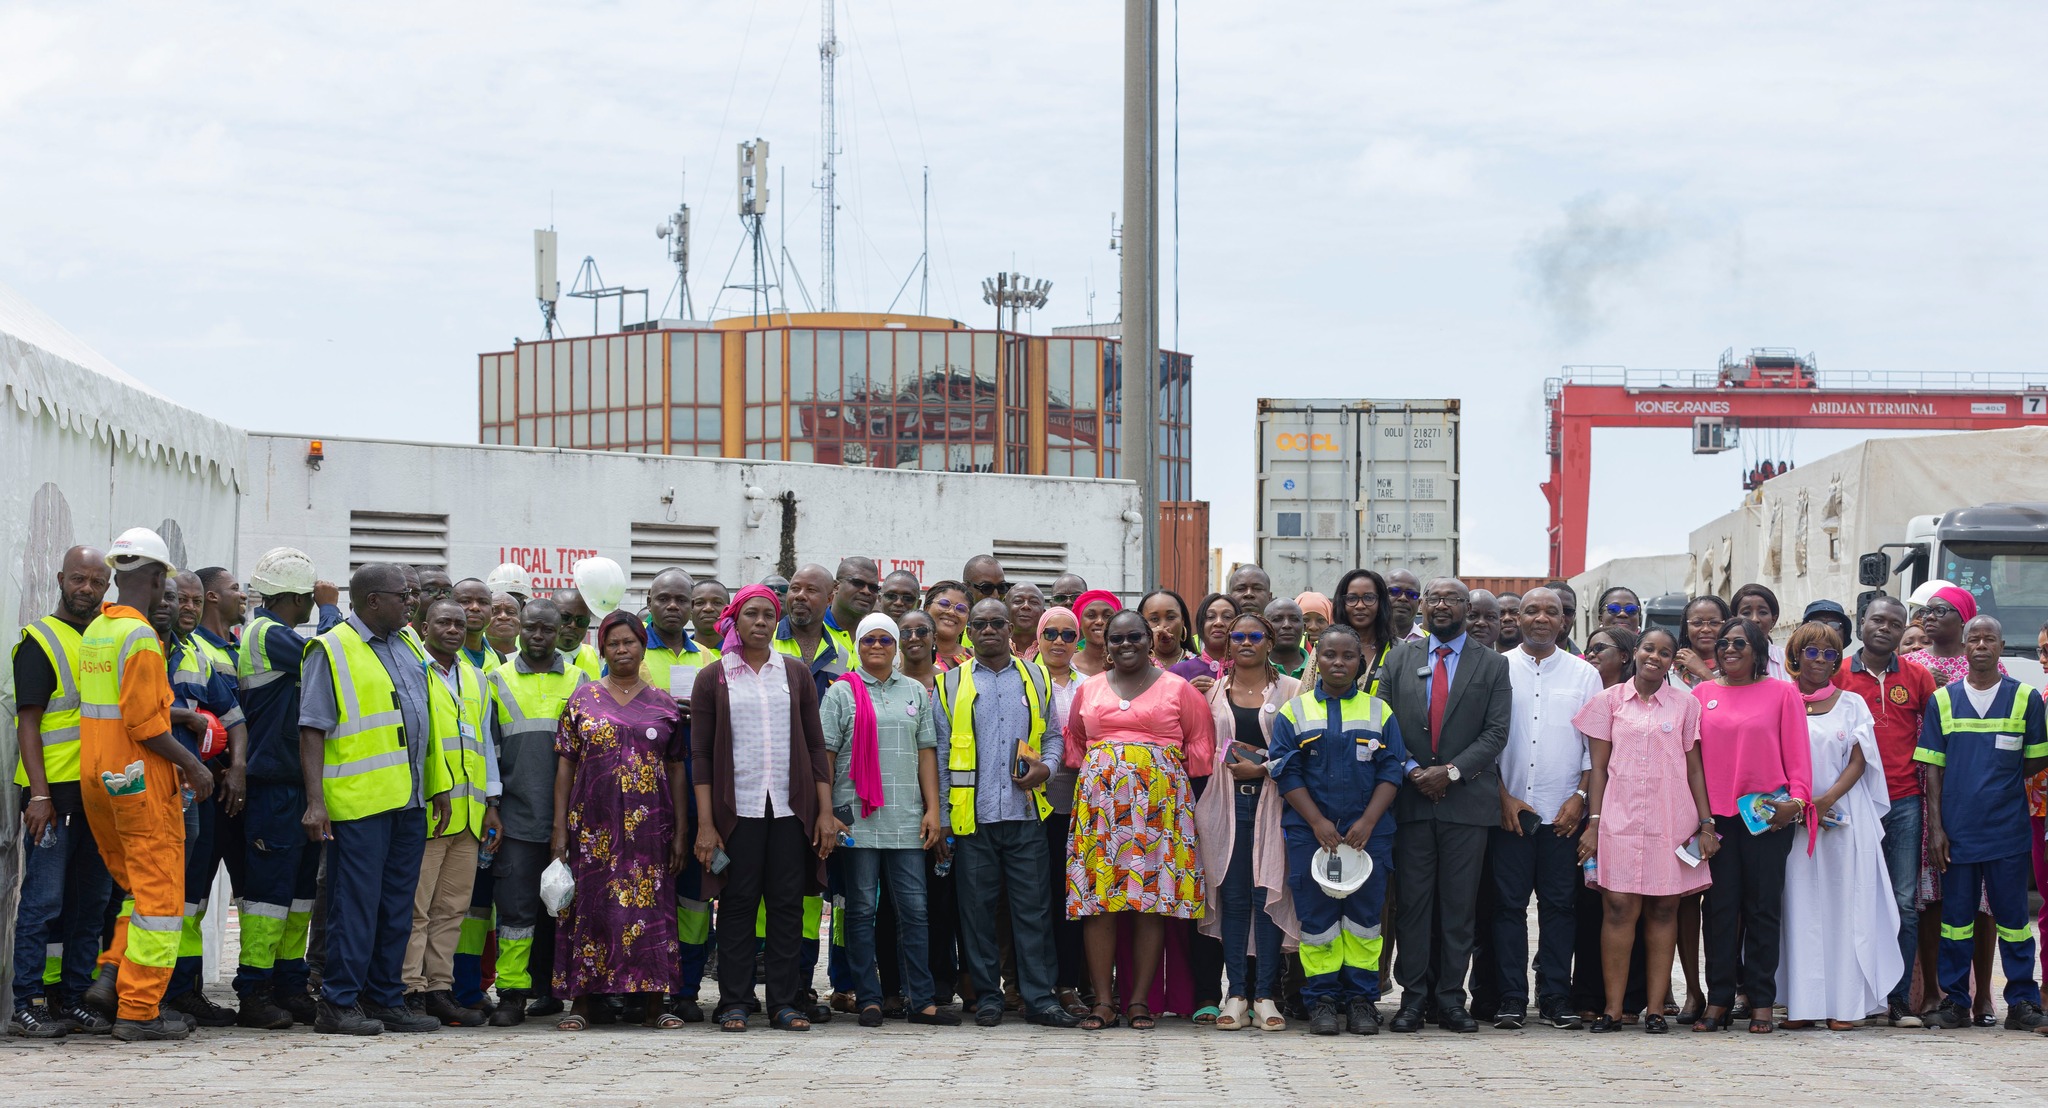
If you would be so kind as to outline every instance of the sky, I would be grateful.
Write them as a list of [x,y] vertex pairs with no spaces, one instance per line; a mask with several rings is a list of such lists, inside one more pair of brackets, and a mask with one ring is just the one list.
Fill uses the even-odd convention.
[[[1162,0],[1162,105],[1165,166],[1162,338],[1195,357],[1194,481],[1226,558],[1248,557],[1254,521],[1254,410],[1257,397],[1457,397],[1463,402],[1462,569],[1480,575],[1544,571],[1542,383],[1568,365],[1709,369],[1726,347],[1784,346],[1815,354],[1823,371],[2037,370],[2048,329],[2048,145],[2041,140],[2048,9],[2033,3],[1306,3],[1278,6]],[[541,333],[532,295],[531,230],[558,229],[564,286],[590,255],[608,284],[650,288],[657,308],[676,276],[653,229],[685,197],[696,216],[692,292],[700,316],[713,304],[740,241],[733,205],[734,144],[769,138],[776,191],[769,231],[815,296],[818,264],[818,3],[655,3],[47,3],[0,1],[0,277],[135,376],[182,402],[252,430],[474,442],[477,355]],[[842,0],[840,306],[916,310],[922,172],[931,170],[929,311],[983,325],[980,280],[1010,269],[1055,282],[1033,328],[1115,318],[1118,264],[1108,234],[1120,197],[1122,4],[1052,0],[1026,6]],[[1684,550],[1687,532],[1738,503],[1745,453],[1692,457],[1684,432],[1622,429],[1596,433],[1590,559]],[[1772,445],[1805,463],[1866,436],[1813,430]],[[592,320],[570,301],[564,321],[582,335]]]

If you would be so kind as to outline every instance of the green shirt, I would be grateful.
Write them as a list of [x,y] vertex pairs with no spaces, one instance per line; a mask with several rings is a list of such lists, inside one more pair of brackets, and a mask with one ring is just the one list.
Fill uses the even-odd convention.
[[826,747],[834,753],[837,767],[832,800],[844,819],[848,807],[853,813],[848,823],[858,849],[921,849],[920,824],[925,809],[918,778],[919,750],[938,748],[932,699],[921,683],[895,672],[883,683],[862,672],[876,715],[884,805],[869,817],[862,818],[850,775],[854,712],[853,692],[841,681],[834,681],[821,702],[820,716]]

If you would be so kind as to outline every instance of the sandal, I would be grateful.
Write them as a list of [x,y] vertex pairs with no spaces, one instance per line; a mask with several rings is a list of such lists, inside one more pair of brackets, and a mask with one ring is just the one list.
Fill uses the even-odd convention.
[[1649,1034],[1664,1034],[1669,1032],[1669,1025],[1665,1016],[1653,1013],[1645,1016],[1643,1023],[1645,1032]]
[[[1081,1030],[1096,1031],[1119,1026],[1120,1018],[1115,1009],[1107,1004],[1094,1006],[1078,1025]],[[1106,1016],[1100,1015],[1104,1012],[1110,1013]]]
[[1069,987],[1056,990],[1056,1001],[1071,1014],[1079,1018],[1085,1019],[1090,1011],[1090,1006],[1085,1003],[1076,989]]
[[1710,1007],[1701,1010],[1693,1024],[1693,1031],[1698,1032],[1712,1032],[1723,1031],[1727,1029],[1729,1018],[1724,1008],[1722,1015],[1714,1015]]
[[1784,1022],[1783,1026],[1787,1031],[1804,1030],[1811,1030],[1815,1025],[1815,1021],[1802,1019],[1803,1020],[1788,1020]]
[[743,1004],[729,1004],[718,1014],[718,1021],[722,1032],[742,1032],[746,1030],[749,1013],[747,1006]]
[[586,1014],[581,1011],[584,1005],[580,1002],[561,1016],[557,1023],[557,1030],[568,1032],[574,1032],[586,1030],[590,1026],[590,1022]]
[[1830,1019],[1826,1021],[1827,1029],[1833,1031],[1845,1031],[1854,1029],[1857,1025],[1855,1022]]
[[812,1027],[812,1021],[798,1008],[786,1006],[777,1011],[771,1019],[771,1026],[780,1030],[800,1032],[808,1032]]
[[[1152,1014],[1149,1006],[1140,1002],[1133,1002],[1127,1005],[1129,1026],[1134,1030],[1141,1031],[1151,1031],[1157,1026],[1157,1018]],[[1144,1014],[1139,1014],[1136,1009],[1143,1009]]]
[[643,1026],[653,1029],[665,1030],[680,1029],[686,1024],[683,1016],[677,1013],[663,1010],[643,1022]]
[[1752,1034],[1765,1034],[1772,1033],[1775,1029],[1775,1022],[1769,1018],[1751,1018],[1748,1022],[1747,1031]]
[[1191,1018],[1193,1023],[1199,1026],[1214,1026],[1218,1021],[1220,1014],[1220,1009],[1213,1004],[1196,1009]]
[[1261,1031],[1272,1032],[1285,1031],[1287,1022],[1274,999],[1262,998],[1255,1002],[1253,1006],[1257,1019],[1256,1025]]
[[1690,1025],[1696,1023],[1702,1014],[1703,1006],[1699,1006],[1689,1000],[1687,1006],[1671,1014],[1673,1022]]
[[1249,1002],[1245,997],[1234,996],[1226,998],[1213,1024],[1217,1030],[1233,1031],[1242,1029],[1248,1025],[1247,1014],[1249,1010]]

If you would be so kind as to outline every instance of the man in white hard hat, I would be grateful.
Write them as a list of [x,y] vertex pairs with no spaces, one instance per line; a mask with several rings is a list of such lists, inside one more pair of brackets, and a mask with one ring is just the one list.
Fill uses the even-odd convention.
[[299,823],[306,805],[299,744],[300,672],[307,641],[295,629],[317,616],[320,632],[341,621],[336,586],[317,579],[311,559],[299,550],[279,546],[258,558],[247,583],[259,602],[243,634],[237,661],[238,685],[248,731],[243,870],[240,892],[240,961],[233,984],[240,1000],[238,1023],[244,1027],[279,1030],[315,1021],[315,1005],[308,990],[307,941],[321,852],[319,844],[309,843]]
[[88,628],[82,644],[80,769],[85,812],[115,885],[127,891],[111,946],[100,956],[101,975],[85,995],[86,1004],[115,1016],[114,1037],[125,1042],[188,1038],[194,1026],[179,1015],[163,1013],[159,1006],[175,965],[183,917],[185,826],[180,776],[196,803],[207,803],[215,787],[211,773],[170,734],[172,695],[163,647],[146,614],[156,611],[174,567],[163,538],[146,528],[125,531],[107,551],[118,596]]

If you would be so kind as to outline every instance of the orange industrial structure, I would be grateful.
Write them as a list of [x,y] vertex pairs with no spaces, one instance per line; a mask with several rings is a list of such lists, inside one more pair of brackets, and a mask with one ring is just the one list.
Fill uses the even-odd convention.
[[1571,367],[1545,384],[1549,478],[1542,486],[1549,504],[1549,564],[1552,574],[1565,578],[1584,571],[1594,427],[1691,427],[1695,453],[1712,453],[1732,447],[1741,428],[1791,428],[1977,430],[2048,424],[2048,374],[1984,372],[1819,374],[1811,357],[1766,347],[1739,358],[1726,351],[1717,372],[1641,371]]

